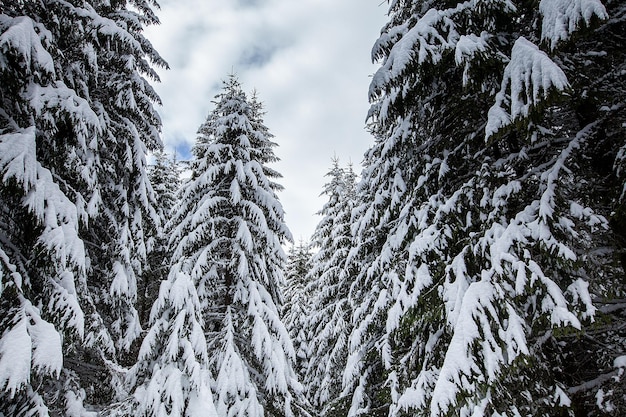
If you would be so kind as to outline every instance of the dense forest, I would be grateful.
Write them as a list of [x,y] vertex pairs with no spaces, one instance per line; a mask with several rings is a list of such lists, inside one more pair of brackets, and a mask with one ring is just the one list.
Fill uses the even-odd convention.
[[388,19],[371,51],[377,69],[370,83],[367,127],[374,140],[359,169],[333,158],[327,174],[317,228],[309,241],[293,242],[279,197],[281,174],[274,169],[278,141],[265,124],[262,99],[246,91],[235,75],[226,77],[197,136],[190,161],[178,161],[163,152],[159,98],[153,87],[166,63],[143,34],[146,26],[158,24],[154,0],[0,0],[0,417],[105,416],[195,417],[518,416],[626,416],[626,3],[621,0],[387,0]]

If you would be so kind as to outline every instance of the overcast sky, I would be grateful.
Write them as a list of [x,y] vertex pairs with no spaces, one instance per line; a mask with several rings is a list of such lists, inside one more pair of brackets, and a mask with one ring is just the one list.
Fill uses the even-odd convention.
[[163,101],[160,111],[163,121],[163,139],[169,152],[176,148],[179,155],[187,153],[195,140],[197,130],[213,106],[212,101],[221,88],[221,81],[234,71],[247,92],[256,89],[267,113],[264,119],[279,146],[275,150],[281,162],[273,166],[283,175],[281,183],[286,189],[278,195],[286,212],[286,220],[296,242],[300,239],[309,239],[320,219],[315,213],[321,209],[326,199],[320,196],[334,154],[343,166],[351,161],[359,174],[363,155],[373,141],[364,128],[368,107],[367,93],[371,75],[376,69],[370,58],[371,48],[385,22],[386,2],[374,0],[161,0],[158,14],[162,25],[149,28],[146,34],[157,50],[169,63],[170,71],[160,71],[161,83],[155,86]]

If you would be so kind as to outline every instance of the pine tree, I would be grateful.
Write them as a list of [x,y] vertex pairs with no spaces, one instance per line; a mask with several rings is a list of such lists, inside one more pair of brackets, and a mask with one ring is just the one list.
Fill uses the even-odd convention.
[[[69,130],[81,141],[101,127],[97,117],[82,98],[56,81],[58,77],[53,57],[57,47],[36,31],[46,27],[37,21],[41,10],[24,10],[24,4],[10,6],[0,14],[0,59],[1,95],[0,166],[2,177],[0,192],[1,217],[0,222],[0,313],[0,413],[19,415],[29,412],[37,416],[47,416],[50,406],[44,397],[47,390],[42,385],[60,376],[63,371],[62,334],[69,338],[80,338],[84,333],[84,313],[79,303],[77,288],[84,286],[86,279],[85,250],[79,235],[79,213],[72,196],[68,196],[63,183],[55,177],[54,160],[45,160],[38,149],[46,142],[55,143],[55,131],[51,128],[67,119],[76,121],[76,132]],[[66,106],[63,98],[76,101],[76,107]],[[33,96],[38,90],[45,94]]]
[[158,151],[154,153],[155,160],[154,165],[150,166],[148,171],[148,175],[155,193],[156,209],[160,219],[162,219],[161,223],[164,227],[171,215],[177,201],[177,196],[181,183],[179,162],[174,155],[170,156],[162,151]]
[[[9,415],[46,415],[50,411],[66,415],[79,413],[85,399],[100,408],[114,397],[112,375],[117,372],[115,351],[106,348],[110,330],[101,318],[100,295],[91,290],[100,283],[101,269],[93,254],[106,247],[106,240],[90,239],[95,234],[117,238],[103,209],[102,179],[110,180],[110,172],[133,172],[141,179],[145,149],[159,146],[158,131],[160,124],[151,104],[159,99],[143,76],[154,76],[150,61],[159,65],[164,63],[141,35],[143,25],[157,22],[149,5],[141,3],[136,11],[126,11],[126,3],[106,8],[86,2],[79,5],[55,1],[46,3],[27,1],[2,5],[1,20],[2,140],[3,247],[3,316],[7,318],[1,330],[3,350],[1,411]],[[134,134],[132,142],[136,152],[122,167],[118,167],[120,154],[109,160],[109,151],[114,145],[125,150],[123,130],[113,124],[130,97],[140,105],[123,109],[126,131]],[[113,78],[134,80],[122,91],[126,96],[111,98],[103,87]],[[112,207],[106,214],[118,213],[128,207],[118,202],[106,202]],[[22,332],[22,345],[9,348],[16,334]],[[118,192],[133,192],[123,181],[116,184]],[[149,187],[145,187],[143,206],[148,209]],[[118,62],[123,59],[128,63],[120,76]],[[108,382],[94,372],[109,371]],[[18,361],[13,352],[23,352]],[[100,386],[97,391],[90,386],[97,382]],[[86,366],[84,361],[97,362]]]
[[[615,232],[607,227],[610,212],[587,187],[599,179],[599,172],[589,168],[588,146],[599,138],[608,113],[593,121],[576,118],[582,104],[575,99],[604,88],[588,82],[570,83],[586,50],[575,50],[591,40],[602,46],[601,32],[610,29],[614,40],[621,23],[608,23],[592,31],[608,15],[603,5],[595,0],[523,2],[511,1],[474,1],[455,4],[433,1],[390,1],[390,18],[373,50],[373,57],[382,62],[370,85],[370,122],[377,143],[367,152],[359,193],[362,202],[355,211],[355,243],[346,264],[358,271],[350,293],[356,326],[350,337],[350,354],[344,375],[345,393],[353,397],[349,415],[551,415],[580,406],[572,402],[572,375],[563,367],[577,333],[593,320],[595,309],[588,286],[606,275],[614,278],[621,270],[585,255],[608,245],[610,254],[616,254]],[[619,110],[611,105],[611,120],[620,120]]]
[[[153,309],[152,329],[142,348],[147,378],[136,392],[140,403],[150,397],[146,413],[152,416],[164,415],[157,398],[168,401],[174,397],[182,404],[202,392],[200,383],[193,382],[200,372],[208,374],[202,383],[207,384],[209,376],[217,415],[247,415],[251,416],[294,415],[297,411],[300,387],[292,367],[295,354],[290,338],[278,314],[282,301],[281,297],[282,269],[286,257],[280,245],[291,237],[283,219],[284,214],[275,192],[278,187],[265,174],[263,162],[274,159],[271,143],[260,118],[260,108],[254,109],[233,75],[225,83],[222,93],[217,96],[216,106],[199,130],[197,142],[193,149],[192,176],[182,187],[179,204],[172,219],[173,271],[161,290],[159,300]],[[181,274],[185,277],[185,291],[198,299],[193,311],[184,315],[185,322],[170,320],[186,308],[171,298],[178,293],[164,292],[164,288],[173,287]],[[173,329],[169,344],[176,343],[194,347],[176,355],[168,354],[166,345],[159,344],[161,329]],[[160,370],[166,368],[183,375],[187,383],[169,387],[160,385]],[[194,412],[179,406],[180,415],[195,416]],[[205,339],[200,339],[196,331],[199,325],[203,330]],[[210,353],[205,361],[202,348]],[[190,360],[195,368],[186,366]]]
[[294,345],[296,353],[295,370],[300,380],[303,380],[309,357],[308,349],[309,341],[306,331],[314,305],[311,299],[311,294],[306,291],[307,283],[307,277],[311,263],[311,253],[310,244],[301,240],[298,244],[291,247],[288,254],[285,272],[286,283],[284,293],[285,301],[282,314],[284,323]]
[[203,319],[206,301],[201,300],[196,287],[196,282],[188,271],[192,269],[191,261],[183,259],[173,265],[166,281],[161,282],[158,297],[152,308],[150,319],[151,326],[141,345],[137,364],[133,371],[136,387],[133,396],[118,404],[111,414],[125,416],[135,415],[138,410],[141,416],[159,417],[178,416],[182,417],[217,416],[212,396],[211,385],[213,378],[209,369],[208,351]]
[[167,279],[171,257],[171,253],[168,247],[169,238],[167,225],[177,200],[176,196],[180,185],[180,175],[178,163],[174,156],[170,157],[162,151],[154,152],[155,164],[149,167],[148,174],[150,181],[155,193],[155,209],[160,223],[149,222],[146,234],[146,247],[147,251],[146,262],[140,281],[138,299],[138,309],[141,323],[148,323],[151,306],[157,298],[160,282]]
[[111,31],[113,40],[107,51],[97,58],[99,77],[93,81],[98,83],[98,88],[92,94],[92,99],[98,100],[106,111],[108,129],[99,146],[100,165],[97,170],[99,185],[99,213],[92,221],[91,233],[86,235],[94,278],[92,282],[101,316],[111,336],[111,346],[122,361],[132,363],[136,357],[127,354],[140,335],[142,328],[136,308],[138,279],[142,275],[147,253],[144,225],[158,222],[153,193],[147,173],[146,152],[160,147],[159,128],[161,119],[150,103],[161,103],[146,77],[158,80],[158,76],[149,65],[149,61],[165,65],[141,33],[142,25],[159,23],[152,10],[153,1],[141,0],[128,7],[125,3],[113,5],[95,2],[92,13],[98,12],[102,17],[94,22],[105,32]]
[[304,380],[310,402],[324,415],[345,412],[336,400],[341,394],[342,372],[345,367],[348,350],[348,338],[352,328],[351,317],[352,312],[348,300],[348,294],[351,283],[351,276],[344,262],[352,245],[351,224],[351,212],[355,202],[355,187],[356,177],[351,166],[346,169],[340,167],[338,159],[334,158],[331,170],[326,174],[331,180],[325,185],[323,193],[329,199],[319,213],[322,218],[313,235],[313,243],[318,250],[311,261],[313,265],[307,277],[308,284],[307,291],[312,299],[313,310],[307,320],[307,330],[310,348],[310,361]]
[[[140,265],[142,249],[125,246],[124,228],[116,221],[125,217],[138,246],[142,244],[139,211],[149,212],[151,191],[145,177],[145,151],[159,146],[158,130],[161,124],[152,105],[159,100],[145,77],[157,78],[151,66],[164,64],[141,33],[143,26],[156,22],[150,3],[138,2],[131,11],[125,3],[105,6],[97,2],[51,2],[19,1],[0,4],[0,120],[0,169],[2,174],[0,236],[0,309],[3,318],[0,325],[0,413],[7,415],[79,415],[86,400],[99,410],[115,397],[113,379],[118,372],[114,332],[117,328],[101,317],[110,313],[100,298],[116,292],[102,278],[113,271],[95,255],[113,248],[112,241],[121,243],[127,265]],[[115,314],[134,317],[133,294],[127,294],[124,309]],[[115,189],[115,196],[131,194],[134,201],[115,199],[106,189]],[[128,327],[136,335],[135,324]],[[113,172],[125,177],[114,178]]]

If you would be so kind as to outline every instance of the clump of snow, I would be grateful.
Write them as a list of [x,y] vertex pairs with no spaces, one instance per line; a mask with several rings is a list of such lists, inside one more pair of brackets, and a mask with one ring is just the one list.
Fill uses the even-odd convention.
[[485,131],[487,139],[504,127],[509,125],[518,119],[527,117],[532,109],[542,102],[552,90],[562,91],[570,86],[566,76],[559,66],[534,44],[523,37],[516,40],[512,50],[510,60],[505,69],[500,91],[496,95],[496,102],[490,109],[488,113],[488,119]]
[[[435,9],[431,9],[423,15],[413,27],[407,30],[403,28],[404,35],[393,46],[384,64],[374,75],[370,88],[370,97],[375,97],[385,84],[389,84],[391,80],[403,74],[407,67],[416,61],[421,64],[428,61],[434,63],[441,61],[443,51],[454,46],[459,36],[456,32],[454,22],[449,18],[448,14]],[[442,32],[437,28],[443,28]]]
[[[505,360],[497,335],[491,328],[490,318],[497,317],[495,307],[497,294],[492,284],[487,279],[470,284],[465,292],[458,317],[454,327],[454,332],[448,348],[437,380],[432,393],[431,411],[432,415],[444,414],[454,405],[453,400],[461,389],[471,389],[470,385],[494,380],[499,372],[500,366]],[[478,357],[472,357],[472,348],[477,342],[480,346]],[[480,371],[480,367],[484,367],[484,371]],[[470,383],[470,378],[476,381]]]
[[11,399],[20,388],[30,380],[31,353],[31,339],[28,333],[26,321],[21,319],[16,325],[6,332],[0,340],[0,386],[9,393]]
[[601,19],[607,19],[608,15],[604,6],[599,0],[541,0],[539,6],[539,10],[542,16],[542,26],[541,39],[548,42],[551,49],[555,48],[559,42],[569,39],[570,35],[577,30],[581,21],[588,25],[594,15]]
[[463,80],[463,85],[467,85],[470,79],[469,73],[470,63],[477,54],[484,53],[488,47],[487,42],[489,38],[489,34],[486,32],[482,32],[479,37],[474,34],[461,35],[456,45],[455,52],[455,60],[457,65],[464,65]]
[[81,389],[78,393],[70,390],[65,393],[65,417],[98,417],[98,413],[94,411],[85,411],[84,404],[85,392]]
[[[18,55],[23,61],[25,68],[28,72],[33,72],[42,71],[50,74],[54,74],[54,62],[51,56],[46,49],[42,45],[40,36],[35,29],[37,25],[32,19],[26,16],[20,16],[13,18],[9,18],[3,14],[0,21],[0,29],[5,29],[0,36],[0,51],[5,53],[9,52]],[[0,67],[4,67],[8,64],[0,59]]]
[[611,414],[615,411],[615,406],[610,400],[613,393],[612,389],[606,392],[602,388],[597,391],[596,396],[596,404],[598,408],[606,413]]
[[571,400],[567,395],[566,393],[561,387],[557,386],[555,390],[554,397],[556,404],[563,407],[569,407],[571,404]]
[[613,364],[615,368],[626,368],[626,355],[616,357]]
[[22,298],[20,308],[15,312],[14,325],[0,337],[0,385],[12,398],[22,387],[30,382],[31,368],[42,373],[58,376],[63,364],[63,357],[61,343],[61,337],[53,325],[45,321],[40,317],[39,310],[27,300]]

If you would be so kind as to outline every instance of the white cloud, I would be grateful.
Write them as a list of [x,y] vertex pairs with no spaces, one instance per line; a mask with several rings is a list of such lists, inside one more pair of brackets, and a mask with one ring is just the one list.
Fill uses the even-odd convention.
[[371,144],[371,139],[363,127],[368,108],[367,95],[370,74],[377,68],[370,63],[370,50],[385,20],[386,5],[377,0],[344,0],[340,2],[328,0],[246,0],[209,2],[202,0],[162,0],[159,15],[162,25],[148,29],[147,35],[161,55],[169,62],[171,70],[161,72],[162,84],[155,86],[165,104],[160,110],[164,125],[163,139],[169,149],[193,144],[198,126],[204,121],[224,78],[234,70],[247,90],[257,89],[267,112],[265,120],[279,146],[275,151],[282,161],[274,167],[282,173],[285,190],[279,196],[286,211],[286,220],[296,240],[309,238],[319,220],[315,213],[320,210],[325,200],[319,197],[334,154],[345,164],[351,159],[358,173],[363,154]]

